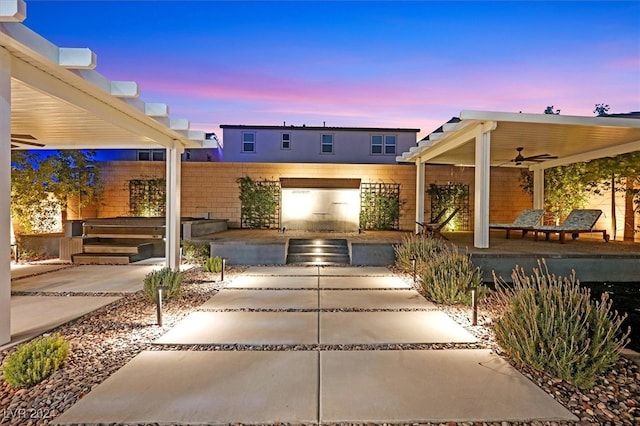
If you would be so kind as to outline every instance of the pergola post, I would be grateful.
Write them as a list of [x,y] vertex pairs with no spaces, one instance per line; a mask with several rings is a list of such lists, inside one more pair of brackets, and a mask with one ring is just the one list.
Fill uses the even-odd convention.
[[533,168],[533,209],[544,209],[544,168]]
[[[424,223],[424,215],[425,181],[425,163],[420,160],[416,160],[416,212],[415,217],[416,222]],[[416,234],[420,231],[418,223],[415,224]]]
[[0,261],[4,266],[0,267],[0,345],[10,342],[11,338],[11,276],[10,253],[10,232],[11,166],[11,56],[7,50],[0,46]]
[[166,149],[166,233],[165,250],[166,254],[165,261],[165,265],[173,270],[178,270],[180,266],[180,245],[181,207],[180,203],[181,195],[181,146],[176,140],[174,146]]
[[489,216],[490,208],[489,204],[490,196],[490,135],[492,130],[495,129],[495,123],[486,123],[478,127],[478,131],[475,138],[475,191],[474,214],[474,247],[479,248],[489,248]]

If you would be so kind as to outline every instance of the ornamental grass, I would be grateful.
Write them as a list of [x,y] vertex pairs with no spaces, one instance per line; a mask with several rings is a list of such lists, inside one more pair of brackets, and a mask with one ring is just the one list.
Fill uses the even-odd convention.
[[146,275],[144,279],[143,292],[145,298],[151,302],[157,303],[158,299],[158,288],[163,287],[163,301],[169,301],[180,296],[183,277],[183,273],[180,271],[175,271],[170,268],[166,267],[159,270],[153,271]]
[[617,311],[611,311],[612,302],[606,292],[599,301],[592,301],[589,289],[580,286],[574,271],[566,278],[550,274],[543,259],[530,277],[526,275],[523,268],[517,267],[512,273],[513,284],[508,284],[503,280],[494,276],[496,287],[495,299],[497,304],[499,315],[493,326],[497,342],[506,353],[518,363],[547,373],[584,389],[593,387],[598,376],[610,368],[618,359],[622,350],[629,340],[630,329],[623,333],[621,327],[626,315],[620,316]]
[[70,351],[70,345],[62,336],[58,334],[43,336],[21,345],[10,355],[5,360],[2,365],[3,375],[6,382],[11,386],[15,388],[28,388],[38,383],[52,375],[65,361]]

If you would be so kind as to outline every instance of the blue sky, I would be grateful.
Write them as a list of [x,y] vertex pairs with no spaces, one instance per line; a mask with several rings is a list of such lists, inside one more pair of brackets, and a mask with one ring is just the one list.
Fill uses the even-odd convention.
[[131,80],[140,83],[142,101],[168,103],[172,117],[190,119],[192,128],[220,133],[219,124],[276,124],[346,126],[419,127],[425,135],[464,109],[542,113],[549,104],[567,114],[592,116],[595,103],[609,103],[612,112],[640,111],[640,1],[485,2],[435,1],[384,2],[238,1],[81,1],[27,0],[27,17],[24,24],[60,47],[88,47],[98,55],[97,71],[112,80]]

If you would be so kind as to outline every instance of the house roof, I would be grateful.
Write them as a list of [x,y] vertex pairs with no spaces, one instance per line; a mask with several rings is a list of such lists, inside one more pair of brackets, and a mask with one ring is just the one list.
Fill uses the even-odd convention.
[[[490,132],[490,165],[495,166],[545,168],[616,155],[640,150],[640,119],[616,116],[589,117],[545,114],[530,114],[468,110],[461,112],[460,117],[451,120],[419,142],[417,146],[395,158],[400,162],[419,162],[436,164],[475,165],[475,138],[482,132]],[[524,157],[545,154],[559,157],[538,163],[526,162],[519,165],[511,161],[517,154],[516,149],[522,147]]]
[[311,126],[301,125],[303,126],[285,125],[281,126],[273,125],[232,125],[224,124],[219,126],[223,129],[243,129],[252,130],[256,129],[279,130],[286,130],[329,131],[345,131],[368,132],[403,132],[416,133],[420,132],[420,129],[408,128],[390,128],[368,127],[340,127],[318,126]]

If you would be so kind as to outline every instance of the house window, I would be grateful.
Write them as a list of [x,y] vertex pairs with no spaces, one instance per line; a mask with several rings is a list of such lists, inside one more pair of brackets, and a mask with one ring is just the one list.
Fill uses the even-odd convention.
[[396,136],[394,135],[385,135],[384,144],[384,153],[388,155],[395,155],[396,153]]
[[291,134],[289,133],[282,133],[281,144],[281,149],[286,150],[292,149],[291,148]]
[[138,161],[165,161],[165,150],[161,149],[155,149],[153,150],[138,150],[137,155]]
[[383,137],[380,135],[372,135],[371,138],[371,154],[378,155],[382,154],[383,152]]
[[321,137],[321,153],[324,154],[331,154],[334,152],[333,149],[333,135],[331,134],[322,134]]
[[255,152],[255,133],[253,132],[243,132],[242,135],[242,152]]

